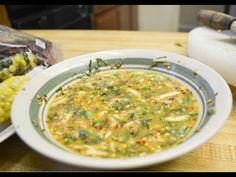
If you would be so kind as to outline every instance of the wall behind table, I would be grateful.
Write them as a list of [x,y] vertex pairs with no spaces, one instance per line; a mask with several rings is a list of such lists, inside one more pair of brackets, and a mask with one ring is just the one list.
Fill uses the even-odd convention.
[[159,31],[174,32],[178,31],[179,14],[180,6],[178,5],[138,5],[138,10],[137,8],[138,14],[138,30],[145,31]]

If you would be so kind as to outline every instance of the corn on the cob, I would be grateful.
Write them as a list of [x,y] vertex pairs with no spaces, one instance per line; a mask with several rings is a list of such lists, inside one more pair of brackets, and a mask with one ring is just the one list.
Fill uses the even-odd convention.
[[8,120],[9,120],[12,102],[17,93],[29,79],[29,76],[25,75],[21,76],[14,76],[6,80],[0,84],[0,123],[2,123]]

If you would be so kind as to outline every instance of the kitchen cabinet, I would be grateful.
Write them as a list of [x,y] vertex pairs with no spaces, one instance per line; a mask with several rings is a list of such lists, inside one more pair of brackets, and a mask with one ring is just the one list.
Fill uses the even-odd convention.
[[137,12],[136,8],[138,8],[134,5],[94,5],[93,8],[93,25],[95,29],[114,30],[136,30],[137,28]]
[[5,5],[0,5],[0,24],[3,25],[7,26],[11,26],[11,23],[9,18],[8,15]]
[[[16,29],[91,29],[91,6],[89,5],[36,5],[38,6],[32,5],[4,5],[5,13],[9,18],[12,27]],[[4,11],[0,9],[0,13]],[[1,20],[1,14],[0,15]]]
[[119,23],[117,15],[117,13],[116,9],[113,8],[109,10],[95,16],[95,26],[93,26],[97,29],[108,29],[112,30],[119,29]]
[[17,29],[93,29],[116,30],[137,30],[137,5],[72,5],[63,5],[45,6],[41,5],[37,6],[29,5],[0,5],[0,23],[7,26],[11,26]]

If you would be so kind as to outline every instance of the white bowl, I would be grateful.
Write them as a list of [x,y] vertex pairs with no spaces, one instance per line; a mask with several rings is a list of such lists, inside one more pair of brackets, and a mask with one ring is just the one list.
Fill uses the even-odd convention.
[[[23,90],[21,90],[14,100],[11,115],[13,124],[19,137],[32,148],[38,152],[48,157],[56,160],[62,162],[76,166],[93,168],[98,169],[125,169],[141,167],[161,163],[176,158],[193,150],[209,140],[213,135],[217,133],[227,119],[231,111],[232,105],[232,96],[229,87],[223,78],[219,74],[209,67],[193,59],[176,54],[154,50],[134,49],[127,49],[125,50],[118,50],[106,51],[88,54],[76,57],[57,64],[45,70],[37,75],[28,82]],[[164,72],[187,83],[188,87],[197,92],[200,99],[201,113],[198,123],[198,132],[194,131],[184,142],[167,150],[142,157],[138,157],[123,159],[98,159],[77,155],[66,150],[58,146],[50,137],[46,131],[39,131],[40,127],[43,128],[44,117],[42,108],[37,108],[36,98],[37,94],[49,94],[59,87],[60,83],[73,77],[75,71],[79,72],[80,68],[87,67],[90,59],[100,58],[112,60],[119,58],[127,58],[128,64],[124,64],[124,66],[147,68],[146,65],[155,58],[167,55],[167,60],[173,64],[171,71],[163,68],[153,68],[158,72]],[[213,107],[217,112],[211,116],[207,114],[208,107],[206,102],[209,97],[213,100]],[[36,121],[37,126],[34,125]],[[195,74],[197,71],[198,75]]]

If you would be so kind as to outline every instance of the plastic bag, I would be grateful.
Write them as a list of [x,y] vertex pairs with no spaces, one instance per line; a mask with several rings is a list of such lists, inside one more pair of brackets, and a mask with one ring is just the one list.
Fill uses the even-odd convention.
[[55,47],[51,42],[41,38],[36,37],[26,33],[19,31],[13,29],[2,25],[0,25],[0,83],[9,78],[13,76],[17,76],[26,74],[30,71],[35,67],[41,65],[46,68],[56,63],[58,57],[58,53]]

